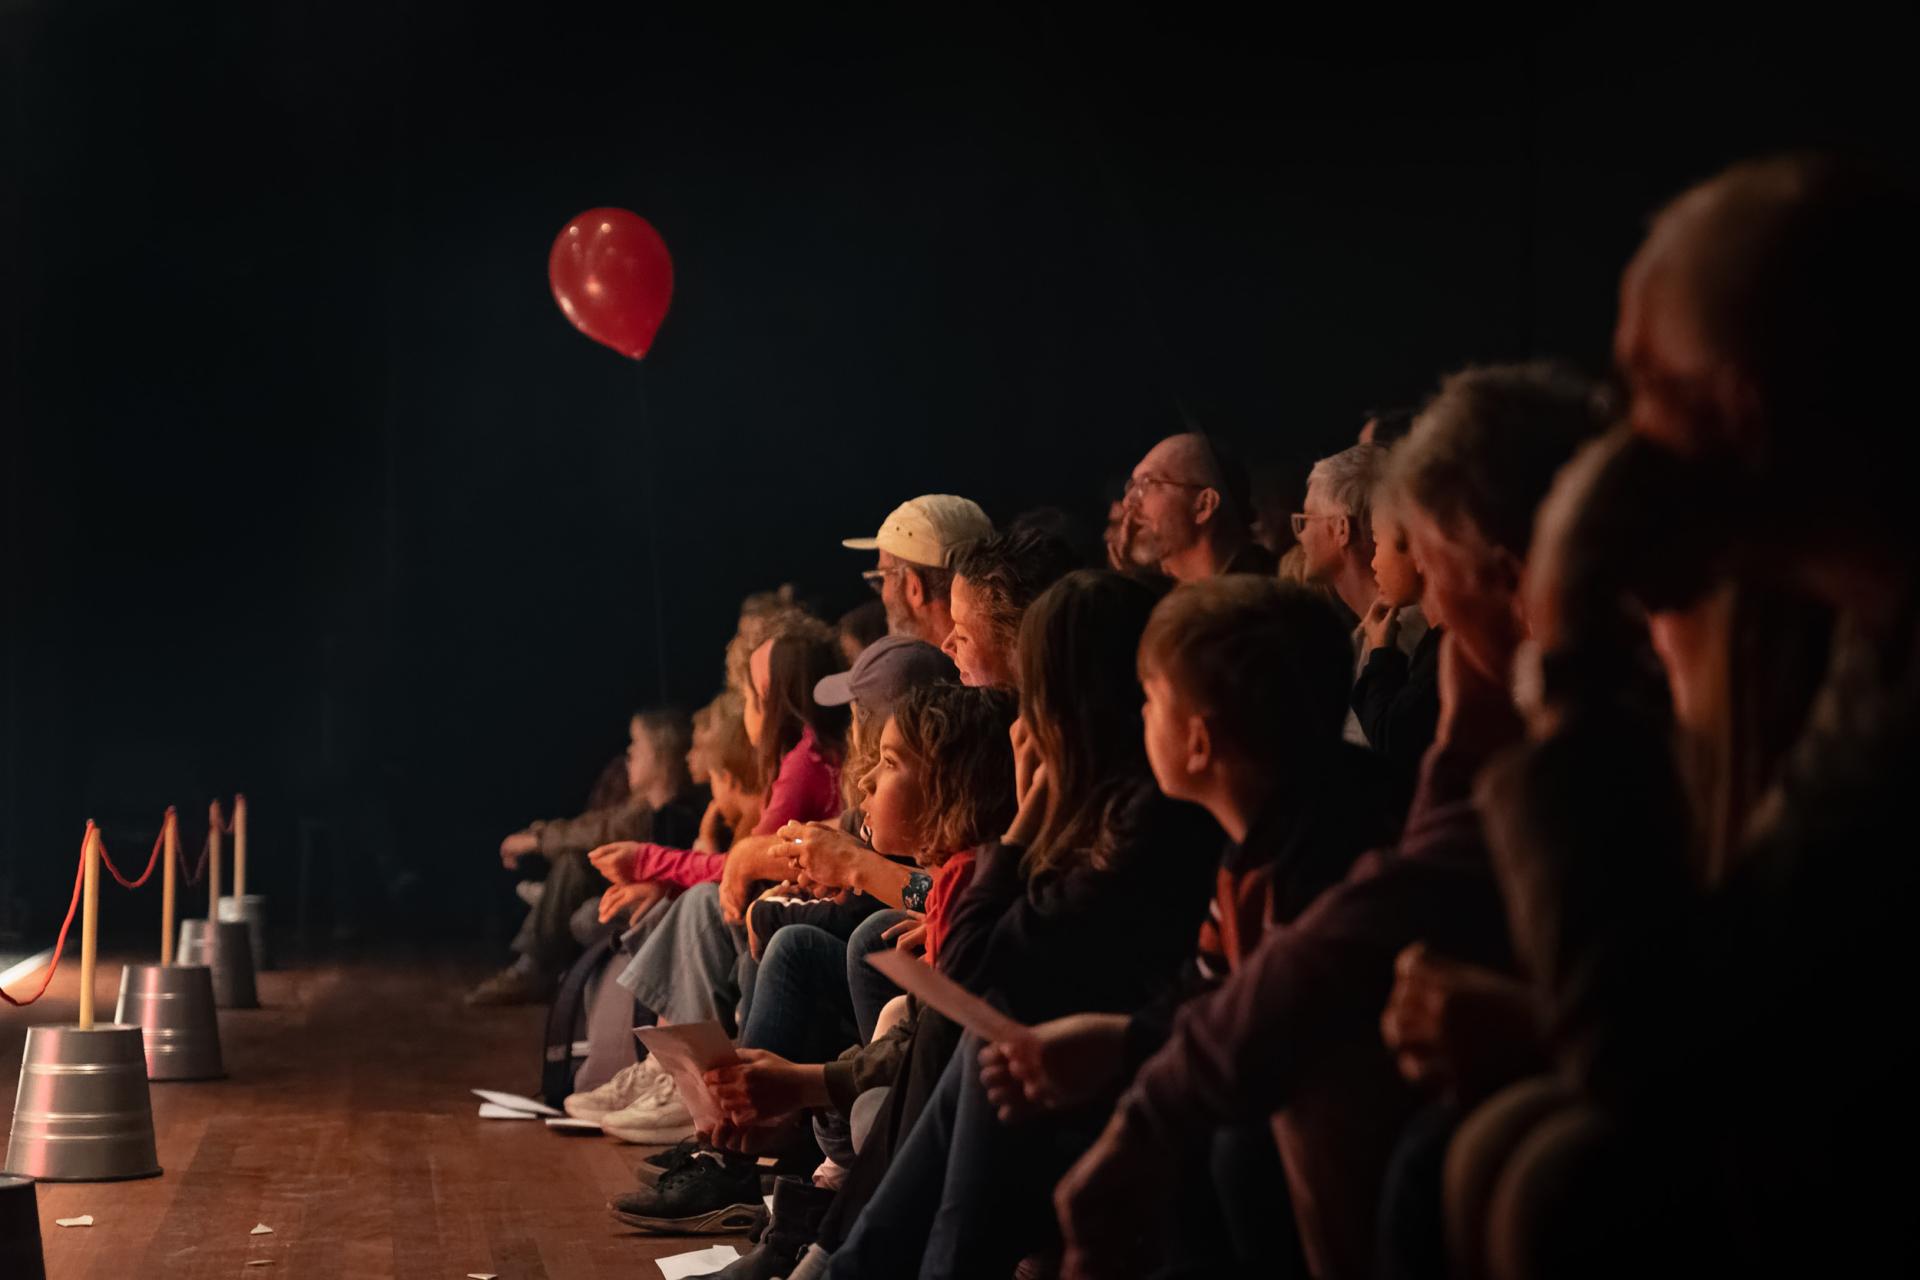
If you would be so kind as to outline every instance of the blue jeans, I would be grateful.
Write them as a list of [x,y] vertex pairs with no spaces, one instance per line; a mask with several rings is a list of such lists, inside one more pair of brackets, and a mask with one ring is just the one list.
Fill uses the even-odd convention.
[[916,1274],[923,1280],[1010,1274],[1023,1257],[1053,1242],[1058,1235],[1050,1195],[1061,1176],[1092,1143],[1109,1107],[1016,1125],[1001,1125],[980,1084],[977,1063],[981,1042],[971,1035],[964,1038],[873,1196],[832,1259],[828,1274],[836,1280],[859,1276],[873,1280]]
[[848,941],[812,924],[788,924],[775,931],[759,962],[755,994],[740,1035],[741,1046],[768,1050],[795,1062],[827,1062],[853,1043],[869,1041],[880,1007],[899,990],[863,960],[866,954],[885,943],[879,937],[890,924],[905,917],[903,912],[882,911],[862,922]]

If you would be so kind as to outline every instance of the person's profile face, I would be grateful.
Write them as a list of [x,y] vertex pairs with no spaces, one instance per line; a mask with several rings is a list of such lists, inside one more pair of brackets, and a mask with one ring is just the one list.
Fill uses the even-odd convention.
[[756,747],[761,745],[766,716],[766,702],[770,689],[770,662],[774,641],[770,640],[757,647],[750,657],[748,686],[743,696],[743,722],[748,741]]
[[637,793],[645,790],[652,784],[659,770],[659,763],[653,742],[637,717],[630,722],[630,740],[626,755],[626,769],[629,791]]
[[1389,605],[1403,607],[1418,603],[1422,593],[1422,579],[1407,533],[1390,512],[1376,507],[1372,515],[1373,547],[1372,569],[1380,597]]
[[1191,712],[1171,682],[1149,664],[1143,663],[1140,675],[1143,692],[1142,715],[1143,742],[1150,767],[1159,789],[1172,799],[1191,799],[1192,779],[1188,771],[1189,761],[1188,741]]
[[905,594],[903,563],[890,553],[881,550],[878,554],[878,568],[881,573],[881,598],[887,617],[889,633],[899,635],[914,635],[915,631],[911,608]]
[[1732,415],[1721,401],[1726,377],[1708,344],[1698,302],[1683,274],[1644,254],[1630,265],[1622,282],[1619,317],[1614,340],[1616,365],[1629,395],[1628,418],[1632,431],[1686,456],[1695,456],[1733,445]]
[[952,580],[949,602],[952,626],[941,648],[954,662],[962,683],[971,687],[1014,687],[1011,669],[1011,655],[1002,651],[980,592],[964,576],[956,575]]
[[1306,577],[1311,582],[1326,583],[1338,575],[1344,555],[1344,546],[1338,535],[1346,518],[1345,509],[1328,497],[1321,485],[1310,485],[1301,509],[1307,517],[1299,532],[1298,541],[1302,549]]
[[876,760],[859,785],[866,798],[862,806],[871,845],[878,852],[892,856],[919,856],[930,852],[919,847],[922,842],[918,833],[925,827],[925,792],[920,776],[920,765],[910,751],[891,716],[882,729]]

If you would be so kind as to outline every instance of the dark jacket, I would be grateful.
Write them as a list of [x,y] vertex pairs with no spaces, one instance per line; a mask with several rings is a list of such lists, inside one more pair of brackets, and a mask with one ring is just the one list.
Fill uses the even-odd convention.
[[1351,706],[1371,746],[1391,762],[1411,788],[1423,757],[1434,738],[1439,716],[1438,667],[1441,628],[1431,626],[1423,635],[1410,656],[1394,645],[1385,645],[1371,651],[1351,694]]
[[1242,964],[1272,927],[1291,923],[1327,890],[1342,880],[1365,851],[1392,845],[1402,825],[1401,791],[1390,767],[1373,752],[1342,742],[1316,767],[1296,768],[1286,785],[1274,794],[1249,829],[1244,843],[1227,843],[1216,874],[1216,887],[1189,982],[1136,1013],[1128,1032],[1130,1056],[1136,1063],[1165,1041],[1180,1003],[1209,989]]
[[1461,960],[1501,969],[1512,967],[1505,918],[1471,791],[1476,773],[1495,752],[1519,738],[1521,726],[1509,709],[1492,721],[1460,728],[1463,740],[1436,746],[1425,763],[1419,794],[1395,852],[1369,854],[1290,926],[1270,931],[1250,957],[1218,990],[1183,1007],[1165,1046],[1144,1064],[1120,1107],[1129,1140],[1178,1151],[1218,1126],[1272,1118],[1296,1204],[1303,1244],[1315,1276],[1371,1276],[1375,1209],[1388,1159],[1416,1097],[1401,1079],[1380,1037],[1379,1020],[1393,983],[1395,957],[1416,940]]
[[1017,1019],[1031,1024],[1075,1012],[1135,1010],[1179,976],[1207,910],[1221,836],[1217,824],[1199,807],[1167,799],[1145,781],[1116,801],[1109,829],[1116,833],[1116,845],[1102,854],[1101,865],[1077,857],[1066,870],[1039,873],[1030,885],[1021,868],[1025,849],[997,843],[982,848],[973,884],[954,906],[941,963],[948,976],[977,993],[993,998]]

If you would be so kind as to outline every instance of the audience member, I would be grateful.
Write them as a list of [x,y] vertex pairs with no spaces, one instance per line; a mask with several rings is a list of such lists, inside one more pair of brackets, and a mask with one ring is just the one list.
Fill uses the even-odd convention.
[[1017,644],[1020,622],[1027,607],[1050,585],[1075,567],[1072,550],[1064,540],[1051,533],[1028,529],[1016,529],[957,549],[953,555],[951,596],[952,628],[942,648],[953,660],[965,685],[1015,688],[1018,665]]
[[[1271,554],[1253,540],[1251,486],[1244,464],[1204,433],[1192,432],[1169,437],[1155,445],[1134,469],[1127,484],[1119,555],[1130,564],[1141,557],[1177,581],[1188,582],[1222,573],[1241,572],[1271,575],[1276,565]],[[1135,536],[1124,537],[1129,519]]]
[[[1438,718],[1437,661],[1441,627],[1422,611],[1423,578],[1395,497],[1390,475],[1382,475],[1371,504],[1373,571],[1378,594],[1360,624],[1364,639],[1361,671],[1353,687],[1352,710],[1370,746],[1388,759],[1411,787],[1421,760],[1433,738]],[[1408,627],[1416,629],[1418,636],[1410,652],[1400,643]]]
[[934,494],[909,500],[889,514],[875,537],[844,539],[842,545],[853,550],[872,550],[878,553],[878,566],[862,575],[881,597],[891,633],[920,639],[938,647],[944,643],[952,624],[949,600],[951,577],[948,561],[953,550],[961,544],[992,536],[992,523],[974,502],[954,495]]
[[[1056,1198],[1074,1263],[1094,1274],[1124,1271],[1136,1254],[1186,1150],[1216,1126],[1271,1113],[1309,1263],[1317,1276],[1372,1275],[1376,1202],[1387,1160],[1414,1102],[1377,1030],[1400,949],[1421,939],[1445,954],[1502,969],[1510,964],[1504,913],[1494,886],[1470,787],[1482,764],[1521,733],[1507,688],[1523,620],[1516,591],[1534,509],[1561,464],[1605,423],[1590,386],[1554,368],[1515,365],[1470,371],[1447,380],[1404,447],[1410,527],[1431,595],[1449,627],[1441,649],[1441,727],[1395,856],[1366,859],[1287,929],[1271,932],[1221,988],[1184,1008],[1166,1044],[1143,1065],[1097,1144],[1061,1184]],[[1047,1068],[1024,1087],[1041,1095],[1080,1104],[1113,1082],[1111,1030],[1090,1037],[1071,1021],[1034,1032],[1063,1043],[1026,1058]]]
[[888,621],[885,603],[875,598],[849,610],[841,616],[836,626],[846,663],[850,668],[865,649],[875,641],[888,633]]
[[627,794],[616,803],[567,819],[536,822],[502,842],[502,860],[511,868],[523,855],[536,854],[548,860],[549,869],[512,944],[517,960],[470,991],[465,999],[472,1005],[509,1005],[543,1001],[552,995],[555,983],[581,950],[569,924],[577,909],[599,896],[603,885],[588,860],[589,851],[612,840],[690,841],[697,830],[701,805],[688,779],[689,726],[684,714],[669,710],[638,711],[630,720],[630,742],[625,759]]

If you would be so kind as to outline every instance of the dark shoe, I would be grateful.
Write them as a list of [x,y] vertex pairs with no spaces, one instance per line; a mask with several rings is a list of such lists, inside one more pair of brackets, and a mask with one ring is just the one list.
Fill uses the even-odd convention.
[[762,1208],[760,1174],[751,1161],[729,1161],[722,1153],[706,1147],[693,1155],[683,1166],[662,1173],[656,1185],[623,1195],[610,1202],[609,1209],[620,1222],[640,1230],[669,1235],[741,1234],[753,1226]]
[[663,1172],[684,1166],[693,1157],[694,1153],[704,1148],[705,1144],[703,1140],[696,1136],[685,1139],[674,1145],[643,1158],[642,1163]]
[[554,981],[508,967],[493,975],[467,993],[465,1003],[470,1006],[498,1007],[545,1003],[553,997]]
[[774,1183],[772,1215],[759,1246],[718,1273],[717,1280],[775,1280],[788,1275],[808,1246],[817,1238],[822,1220],[835,1198],[835,1192],[815,1187],[807,1180],[780,1176]]

